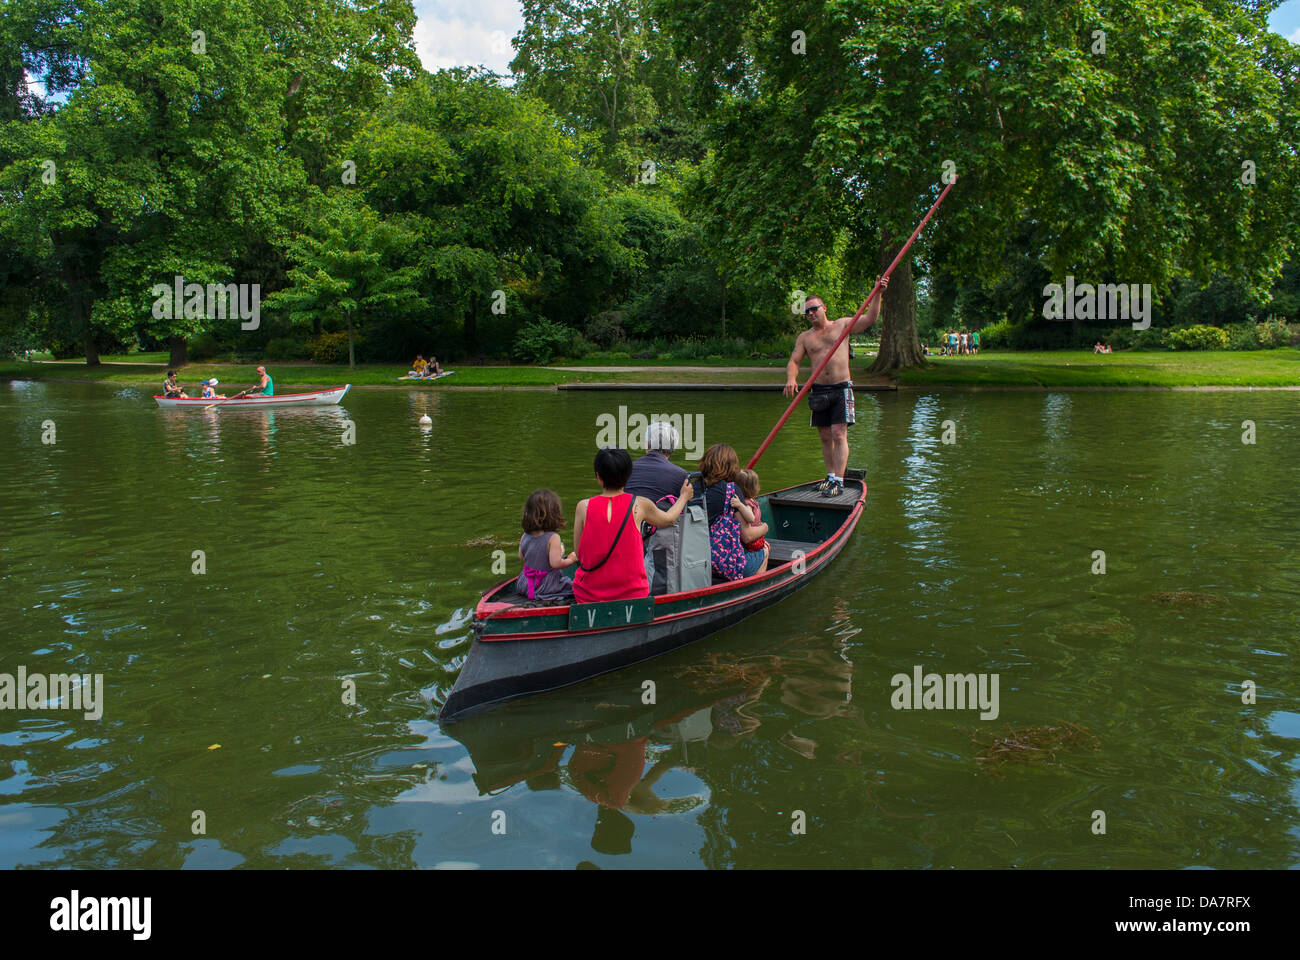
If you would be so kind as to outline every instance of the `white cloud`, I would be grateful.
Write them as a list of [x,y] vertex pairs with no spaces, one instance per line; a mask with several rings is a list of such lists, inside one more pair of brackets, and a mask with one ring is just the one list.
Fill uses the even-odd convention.
[[1300,28],[1298,28],[1288,36],[1289,40],[1294,43],[1300,44]]
[[501,74],[509,74],[508,64],[515,57],[510,41],[523,25],[522,10],[518,0],[415,0],[414,7],[417,17],[414,35],[418,56],[426,69],[435,70],[458,66],[485,66]]

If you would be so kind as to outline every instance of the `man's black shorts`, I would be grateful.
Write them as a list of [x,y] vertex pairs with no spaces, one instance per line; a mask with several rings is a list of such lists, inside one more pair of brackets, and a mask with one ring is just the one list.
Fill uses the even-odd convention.
[[853,425],[855,421],[854,395],[851,381],[845,381],[836,384],[826,385],[814,383],[808,395],[810,410],[814,403],[814,397],[818,397],[817,405],[830,401],[824,409],[811,411],[810,425],[815,427],[828,426],[838,423]]

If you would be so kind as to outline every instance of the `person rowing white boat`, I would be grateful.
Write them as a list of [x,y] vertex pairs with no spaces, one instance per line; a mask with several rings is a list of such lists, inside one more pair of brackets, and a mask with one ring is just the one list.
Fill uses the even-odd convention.
[[264,366],[260,365],[255,369],[260,378],[258,385],[250,389],[247,393],[253,396],[274,396],[274,388],[273,381],[267,372]]
[[174,370],[169,370],[163,386],[164,391],[163,396],[169,398],[188,398],[188,395],[180,387],[176,378],[176,374]]

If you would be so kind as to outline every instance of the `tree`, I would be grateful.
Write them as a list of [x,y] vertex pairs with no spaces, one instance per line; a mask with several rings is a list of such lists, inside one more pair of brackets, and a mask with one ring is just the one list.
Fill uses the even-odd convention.
[[[90,0],[73,5],[21,0],[23,12],[45,3],[46,14],[24,18],[61,58],[27,58],[45,65],[50,94],[67,99],[59,105],[49,102],[31,122],[9,121],[0,132],[0,238],[18,244],[45,290],[61,290],[57,306],[84,342],[87,363],[97,363],[96,338],[105,331],[121,336],[144,332],[171,344],[173,363],[185,362],[185,337],[211,327],[213,316],[179,312],[157,317],[152,290],[181,276],[185,282],[260,285],[278,273],[278,255],[307,181],[306,164],[318,172],[332,136],[337,147],[384,90],[416,69],[409,36],[413,18],[409,0],[386,0],[362,7],[343,0]],[[12,61],[0,60],[0,78],[13,74]]]
[[290,259],[295,265],[289,272],[290,285],[266,298],[268,307],[283,307],[295,321],[322,322],[343,321],[348,331],[349,367],[355,367],[355,329],[380,316],[405,313],[425,306],[417,287],[419,270],[408,261],[418,235],[399,219],[385,220],[362,202],[357,192],[338,187],[322,196],[314,207],[307,230],[290,240]]
[[[874,248],[876,269],[886,266],[937,194],[948,159],[962,179],[930,230],[952,234],[950,267],[965,277],[1000,274],[1001,238],[1029,220],[1044,240],[1040,256],[1054,277],[1118,275],[1165,290],[1176,275],[1226,271],[1253,287],[1267,287],[1294,243],[1284,228],[1295,213],[1300,188],[1295,151],[1295,52],[1265,26],[1274,2],[1144,0],[1116,8],[1090,1],[1065,7],[1052,3],[995,6],[966,0],[851,0],[831,6],[810,2],[776,5],[749,0],[659,0],[654,9],[697,79],[696,100],[711,118],[718,159],[714,195],[730,216],[729,246],[747,256],[768,256],[780,274],[798,275],[830,247],[838,229],[848,229],[862,248]],[[927,237],[897,269],[882,314],[882,344],[874,369],[883,373],[923,362],[916,334],[912,264],[928,247]],[[1245,159],[1259,172],[1254,185],[1241,180]],[[798,30],[804,34],[808,56],[798,55]]]
[[503,89],[492,75],[460,70],[428,75],[398,91],[360,132],[349,149],[357,158],[357,186],[369,206],[385,217],[404,215],[419,236],[418,256],[423,294],[439,316],[453,316],[466,351],[480,348],[478,321],[495,304],[519,319],[538,313],[571,326],[608,303],[617,276],[630,264],[631,254],[616,241],[612,214],[599,203],[604,191],[599,180],[574,160],[574,145],[544,103]]
[[703,154],[698,121],[686,104],[687,81],[669,43],[651,17],[646,0],[523,0],[524,26],[513,41],[518,53],[510,65],[520,93],[543,100],[560,117],[583,146],[583,156],[591,156],[614,181],[626,184],[645,174],[644,163],[670,167],[676,161],[698,162]]

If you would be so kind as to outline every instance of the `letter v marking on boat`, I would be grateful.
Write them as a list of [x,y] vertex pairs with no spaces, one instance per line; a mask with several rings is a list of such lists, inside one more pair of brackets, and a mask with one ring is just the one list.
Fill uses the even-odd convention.
[[594,620],[595,620],[597,611],[593,610],[589,610],[588,613],[589,623],[589,627],[594,627]]
[[625,607],[626,621],[628,623],[630,623],[633,612],[633,608],[629,606]]

